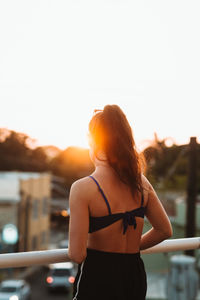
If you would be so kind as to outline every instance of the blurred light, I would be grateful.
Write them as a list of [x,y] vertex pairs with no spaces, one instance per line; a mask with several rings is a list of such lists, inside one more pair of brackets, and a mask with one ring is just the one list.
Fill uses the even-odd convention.
[[2,234],[2,238],[4,242],[4,243],[9,244],[15,244],[18,240],[18,232],[17,227],[13,224],[7,224],[3,227]]
[[75,279],[73,276],[70,276],[68,280],[70,283],[74,283]]
[[61,214],[63,217],[67,217],[68,215],[68,214],[67,210],[63,210],[62,209]]
[[13,295],[8,299],[11,300],[19,300],[19,297],[17,295]]
[[53,278],[51,277],[47,277],[46,280],[47,283],[51,284],[53,282]]

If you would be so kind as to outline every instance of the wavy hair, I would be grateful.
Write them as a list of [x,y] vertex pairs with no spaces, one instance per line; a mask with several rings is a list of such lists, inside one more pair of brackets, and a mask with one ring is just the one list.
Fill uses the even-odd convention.
[[121,181],[129,186],[134,195],[137,191],[142,192],[142,180],[141,176],[143,171],[144,171],[145,165],[144,157],[137,152],[135,142],[133,136],[132,130],[127,119],[125,115],[118,105],[106,105],[103,110],[96,110],[94,115],[91,120],[89,124],[89,131],[95,146],[94,152],[98,159],[98,150],[102,150],[105,152],[109,165],[115,170]]

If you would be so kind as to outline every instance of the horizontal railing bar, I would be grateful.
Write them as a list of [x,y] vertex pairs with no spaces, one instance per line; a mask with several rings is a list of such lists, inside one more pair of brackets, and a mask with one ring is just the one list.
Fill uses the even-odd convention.
[[166,240],[160,243],[155,246],[142,251],[140,252],[143,254],[161,253],[166,252],[171,252],[187,250],[200,249],[200,237],[193,237],[195,238],[190,238],[172,239]]
[[[56,249],[54,250],[32,251],[27,252],[13,253],[0,254],[0,268],[5,268],[22,267],[34,265],[47,265],[52,263],[65,262],[69,261],[68,254],[68,249]],[[200,249],[200,237],[193,238],[189,238],[175,239],[166,240],[155,246],[145,250],[141,251],[141,254],[147,254],[158,253],[178,251],[196,249]]]
[[47,265],[52,263],[65,262],[69,261],[68,254],[68,249],[56,249],[54,250],[30,251],[26,252],[12,253],[0,254],[0,268],[1,268],[22,267],[34,265]]

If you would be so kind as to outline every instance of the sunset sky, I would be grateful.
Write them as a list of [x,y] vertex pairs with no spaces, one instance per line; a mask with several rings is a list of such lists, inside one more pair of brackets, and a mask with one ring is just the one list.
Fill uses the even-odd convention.
[[200,8],[200,1],[165,1],[155,0],[151,1],[107,0],[92,1],[62,0],[32,0],[9,0],[0,2],[0,127],[7,128],[26,133],[37,140],[40,145],[52,144],[63,149],[71,145],[87,147],[87,129],[89,121],[95,108],[102,109],[105,104],[117,104],[124,110],[132,127],[137,144],[141,147],[154,138],[154,132],[157,132],[159,138],[172,137],[178,143],[188,143],[190,136],[197,136],[199,141],[200,131],[199,111],[200,105],[200,20],[199,16]]

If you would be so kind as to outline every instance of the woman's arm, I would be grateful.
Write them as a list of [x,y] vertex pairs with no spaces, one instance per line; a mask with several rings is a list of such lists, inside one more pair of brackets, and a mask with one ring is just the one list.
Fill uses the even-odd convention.
[[75,182],[72,186],[70,191],[69,202],[70,212],[69,235],[69,246],[68,255],[71,260],[79,264],[85,259],[86,255],[87,241],[88,237],[89,223],[89,212],[87,192],[86,187],[85,181],[86,180],[82,179]]
[[143,250],[151,247],[172,236],[173,232],[172,231],[172,227],[169,219],[156,193],[153,188],[149,182],[148,201],[146,207],[146,216],[151,224],[153,226],[152,227],[149,231],[142,235],[140,245],[140,250]]

